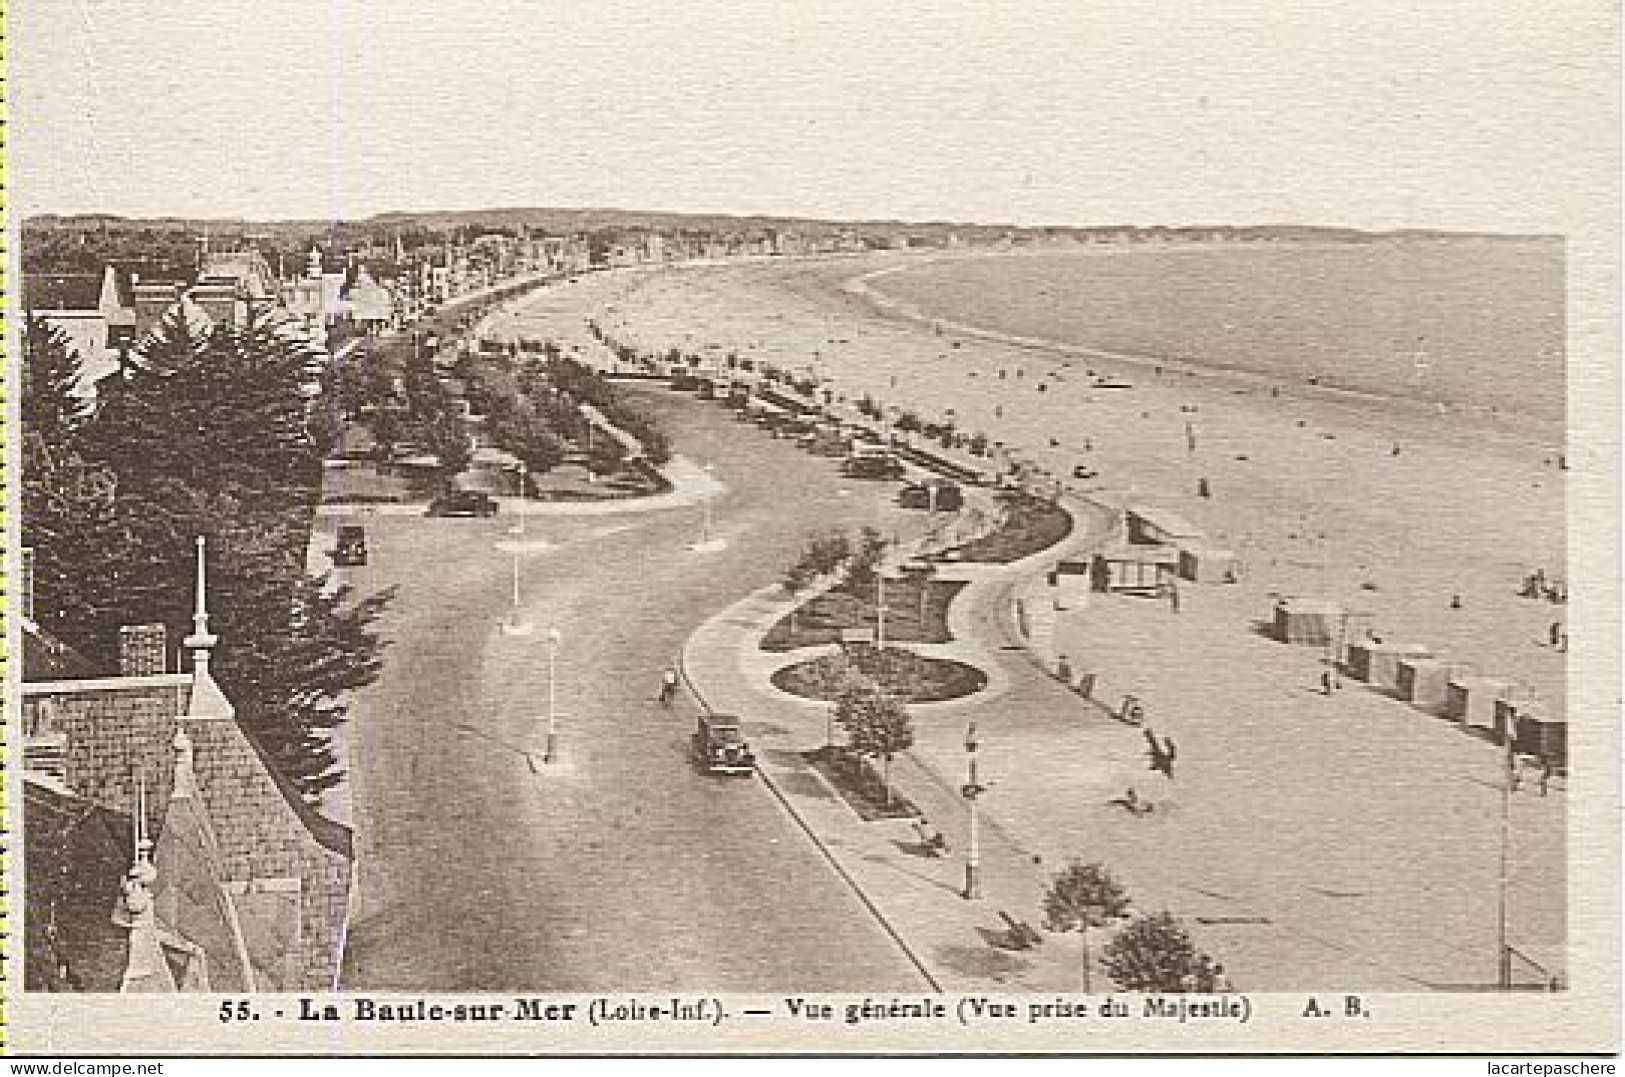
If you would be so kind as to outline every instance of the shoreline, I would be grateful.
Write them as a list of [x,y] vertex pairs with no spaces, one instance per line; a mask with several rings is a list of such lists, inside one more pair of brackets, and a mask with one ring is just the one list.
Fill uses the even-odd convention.
[[[869,270],[841,282],[840,290],[865,304],[876,316],[925,328],[1058,357],[1119,365],[1126,372],[1165,376],[1170,373],[1223,388],[1279,392],[1281,398],[1346,408],[1372,420],[1387,420],[1400,428],[1417,423],[1444,420],[1465,425],[1458,433],[1464,437],[1490,437],[1544,452],[1565,453],[1566,432],[1552,426],[1552,421],[1503,412],[1493,408],[1407,394],[1320,383],[1230,364],[1206,356],[1200,361],[1113,350],[1077,341],[1015,333],[929,312],[872,282],[927,264],[945,261],[1050,257],[1131,257],[1137,255],[1216,252],[1237,249],[1279,250],[1286,244],[1215,243],[1159,248],[1046,249],[987,253],[936,254]],[[1292,244],[1292,249],[1341,249],[1339,244]]]

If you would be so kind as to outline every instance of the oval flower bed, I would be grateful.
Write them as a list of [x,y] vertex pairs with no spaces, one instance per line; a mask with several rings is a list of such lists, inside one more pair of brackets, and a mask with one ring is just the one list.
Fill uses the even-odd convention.
[[847,647],[844,656],[828,655],[782,668],[772,675],[772,683],[781,690],[806,699],[833,701],[838,690],[843,671],[851,665],[880,684],[882,688],[908,703],[938,702],[966,697],[984,688],[988,679],[980,669],[957,661],[924,657],[902,648],[890,647],[881,652],[871,646]]

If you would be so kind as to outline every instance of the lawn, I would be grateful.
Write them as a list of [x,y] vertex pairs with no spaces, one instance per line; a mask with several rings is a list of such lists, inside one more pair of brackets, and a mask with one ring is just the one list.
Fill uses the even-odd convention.
[[803,758],[821,774],[864,821],[919,817],[922,813],[912,802],[893,790],[888,801],[884,784],[874,765],[840,746],[826,746],[803,754]]
[[[773,652],[839,642],[844,629],[875,629],[877,620],[872,588],[864,588],[864,595],[855,595],[844,585],[815,597],[776,623],[762,640],[761,649]],[[961,582],[907,579],[886,581],[882,587],[886,612],[885,638],[890,643],[945,643],[953,639],[947,625],[947,610],[965,583]]]
[[1051,547],[1066,538],[1073,526],[1071,515],[1056,503],[1018,491],[1007,491],[1000,495],[1002,519],[999,525],[987,534],[944,553],[943,559],[966,562],[1003,564],[1013,562]]

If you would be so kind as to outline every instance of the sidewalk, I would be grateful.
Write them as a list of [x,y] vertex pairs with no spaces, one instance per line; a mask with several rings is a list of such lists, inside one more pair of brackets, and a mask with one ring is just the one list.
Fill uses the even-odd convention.
[[[1070,859],[1101,860],[1125,883],[1139,913],[1166,909],[1185,920],[1199,946],[1216,955],[1242,990],[1328,989],[1417,990],[1429,985],[1383,961],[1382,923],[1327,930],[1320,916],[1338,916],[1326,898],[1299,917],[1288,907],[1258,908],[1246,887],[1214,886],[1204,863],[1187,872],[1176,831],[1189,826],[1216,837],[1189,814],[1194,805],[1165,801],[1163,814],[1133,819],[1105,802],[1131,784],[1162,799],[1161,777],[1147,771],[1143,733],[1105,717],[1103,709],[1061,686],[1050,673],[1054,656],[1029,653],[1010,613],[1017,593],[1046,598],[1043,571],[1056,560],[1100,541],[1101,509],[1072,505],[1080,525],[1063,545],[1011,566],[945,565],[943,577],[973,581],[950,608],[954,642],[918,651],[974,663],[990,674],[989,688],[965,700],[913,706],[917,744],[893,765],[894,785],[948,838],[952,854],[940,859],[923,856],[908,820],[864,822],[801,756],[825,743],[828,705],[780,693],[768,680],[774,670],[816,653],[771,654],[758,649],[759,639],[793,604],[771,589],[756,593],[701,627],[684,647],[683,670],[704,706],[740,716],[758,754],[761,777],[941,990],[1075,991],[1081,988],[1079,940],[1047,934],[1036,950],[1011,950],[1000,910],[1040,929],[1042,894],[1050,876]],[[980,778],[990,789],[980,802],[982,899],[963,899],[969,809],[957,791],[966,774],[965,730],[973,720],[978,726]],[[1094,991],[1111,989],[1097,962],[1108,932],[1091,935]],[[1244,862],[1230,865],[1246,878],[1252,868]]]
[[[826,743],[828,704],[796,698],[773,688],[768,678],[780,667],[805,660],[826,649],[802,649],[789,654],[763,652],[758,646],[763,633],[794,606],[773,587],[756,593],[704,624],[685,644],[683,673],[706,708],[739,715],[758,756],[760,776],[940,991],[1075,991],[1082,988],[1078,937],[1048,935],[1036,949],[1014,950],[1001,910],[1037,929],[1041,926],[1042,893],[1052,868],[982,811],[980,866],[983,897],[974,901],[963,898],[969,811],[957,788],[963,779],[965,717],[988,725],[987,703],[1002,696],[1047,692],[1061,702],[1071,696],[1033,669],[1014,668],[1036,683],[1013,683],[991,640],[974,630],[978,592],[1006,601],[1010,579],[1055,555],[1042,554],[1016,565],[943,564],[938,578],[970,582],[950,610],[953,643],[915,647],[920,653],[972,662],[989,673],[989,686],[969,701],[914,706],[918,746],[893,764],[893,782],[950,841],[951,854],[938,859],[924,854],[909,820],[863,821],[801,755]],[[1100,991],[1109,988],[1097,966],[1093,982]],[[1089,539],[1082,527],[1066,545]],[[1103,936],[1091,942],[1097,959]]]

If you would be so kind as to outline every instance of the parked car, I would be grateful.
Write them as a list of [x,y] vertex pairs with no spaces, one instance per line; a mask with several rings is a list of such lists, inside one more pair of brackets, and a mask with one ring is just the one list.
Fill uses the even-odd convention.
[[494,516],[498,509],[496,501],[486,494],[476,491],[451,491],[440,495],[433,499],[428,507],[426,515],[441,517],[487,517]]
[[336,545],[331,555],[334,565],[342,567],[365,565],[368,559],[368,552],[364,528],[358,525],[339,525]]
[[889,480],[901,479],[905,470],[901,461],[889,454],[866,454],[853,455],[843,462],[841,470],[843,475],[855,478]]
[[691,741],[694,760],[708,773],[749,774],[755,769],[755,755],[741,732],[739,718],[718,714],[702,714],[698,719],[698,727]]

